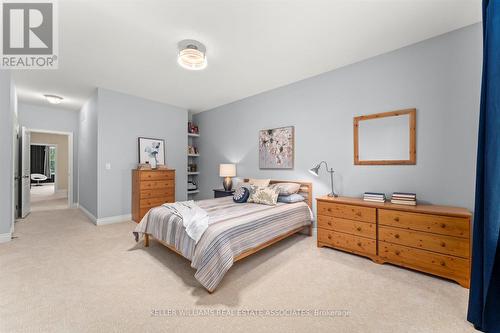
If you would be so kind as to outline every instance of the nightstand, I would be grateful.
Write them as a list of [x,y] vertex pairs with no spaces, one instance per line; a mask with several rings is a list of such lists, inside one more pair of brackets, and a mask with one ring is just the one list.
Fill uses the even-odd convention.
[[229,196],[233,196],[233,195],[235,191],[234,189],[229,191],[227,191],[223,189],[214,189],[214,198],[217,198]]

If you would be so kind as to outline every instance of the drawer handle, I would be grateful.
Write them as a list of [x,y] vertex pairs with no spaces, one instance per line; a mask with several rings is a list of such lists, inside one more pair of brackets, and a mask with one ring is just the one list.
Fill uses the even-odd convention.
[[357,212],[356,215],[360,217],[362,216],[362,213],[361,212]]
[[327,225],[332,226],[332,223],[330,221],[326,223],[329,224]]
[[331,208],[328,208],[327,211],[330,212],[331,212]]
[[399,234],[395,234],[394,236],[397,240],[398,238],[399,240],[400,236]]
[[399,222],[400,218],[399,220],[399,217],[395,217],[394,220],[394,221]]
[[440,224],[441,228],[445,228],[446,226],[446,224],[444,223],[442,223]]
[[329,239],[330,239],[331,241],[332,237],[329,233],[328,238]]
[[361,227],[356,227],[358,228],[355,230],[360,231],[363,229]]
[[446,243],[445,242],[441,242],[440,246],[441,244],[441,247],[446,247]]
[[362,245],[362,243],[361,242],[357,242],[357,246],[361,247]]
[[442,267],[446,266],[446,263],[444,261],[442,261],[440,262],[441,266],[444,266]]
[[398,257],[400,255],[400,251],[398,250],[396,250],[395,253]]

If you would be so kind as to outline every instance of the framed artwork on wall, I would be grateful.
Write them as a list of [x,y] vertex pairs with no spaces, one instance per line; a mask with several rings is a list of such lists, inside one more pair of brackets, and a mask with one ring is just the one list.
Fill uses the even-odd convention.
[[138,146],[139,164],[150,164],[152,168],[156,168],[157,165],[165,165],[165,141],[162,139],[139,137],[138,140]]
[[293,169],[294,165],[294,126],[285,127],[263,130],[259,131],[259,169]]

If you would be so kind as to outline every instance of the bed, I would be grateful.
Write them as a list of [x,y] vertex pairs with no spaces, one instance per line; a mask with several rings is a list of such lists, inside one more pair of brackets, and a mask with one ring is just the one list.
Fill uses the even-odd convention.
[[176,253],[191,261],[191,266],[196,269],[195,277],[206,290],[211,293],[216,289],[225,274],[235,262],[271,245],[296,233],[305,231],[308,235],[312,235],[312,184],[308,182],[296,181],[284,181],[272,180],[270,184],[285,182],[300,183],[300,193],[306,199],[302,202],[294,203],[279,203],[275,206],[270,206],[251,203],[236,203],[229,197],[197,201],[197,205],[207,212],[210,220],[208,227],[197,243],[187,235],[182,218],[170,213],[164,206],[152,208],[139,224],[134,232],[137,241],[142,236],[146,248],[152,238]]

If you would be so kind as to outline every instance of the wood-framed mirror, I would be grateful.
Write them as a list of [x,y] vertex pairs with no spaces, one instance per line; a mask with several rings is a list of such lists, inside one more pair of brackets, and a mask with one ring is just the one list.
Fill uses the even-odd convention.
[[403,109],[394,111],[354,117],[353,129],[354,135],[354,165],[412,165],[416,164],[416,109]]

